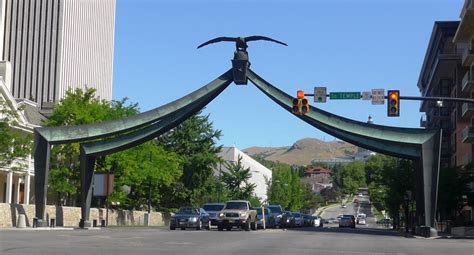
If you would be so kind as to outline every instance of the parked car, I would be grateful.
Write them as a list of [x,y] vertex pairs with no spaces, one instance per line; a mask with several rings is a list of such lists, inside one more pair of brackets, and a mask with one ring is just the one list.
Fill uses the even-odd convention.
[[357,224],[362,225],[366,225],[366,219],[364,218],[359,218],[357,222]]
[[222,231],[225,227],[229,232],[234,226],[239,227],[247,231],[254,230],[256,230],[256,226],[257,212],[254,210],[252,208],[249,201],[241,200],[233,200],[226,202],[224,209],[219,213],[218,224],[218,231]]
[[217,226],[218,220],[218,215],[220,211],[224,208],[225,204],[223,203],[208,203],[203,205],[203,209],[209,214],[210,222],[211,220],[211,225]]
[[324,220],[318,216],[311,216],[313,217],[312,226],[317,227],[323,227],[324,223],[325,220]]
[[291,212],[284,212],[282,216],[282,217],[280,225],[281,228],[290,228],[295,226],[295,221],[293,216]]
[[314,225],[313,221],[313,217],[311,215],[303,214],[303,216],[304,224],[302,224],[306,227],[309,227]]
[[280,227],[281,220],[283,215],[283,209],[281,205],[269,205],[265,208],[268,208],[271,212],[272,215],[275,219],[275,227]]
[[271,210],[270,210],[267,208],[260,208],[262,207],[253,209],[257,211],[257,229],[259,228],[263,228],[264,226],[263,224],[265,220],[265,228],[275,228],[275,217],[271,214]]
[[343,215],[339,222],[339,228],[348,227],[355,228],[356,223],[355,222],[355,217],[352,215]]
[[304,226],[304,220],[302,214],[298,212],[293,212],[291,213],[294,219],[294,226],[296,227],[300,227]]
[[181,230],[185,230],[187,228],[195,228],[196,230],[200,230],[203,228],[209,230],[211,226],[211,221],[210,223],[209,215],[203,208],[187,207],[181,207],[176,214],[171,217],[170,222],[170,230],[174,230],[179,227]]

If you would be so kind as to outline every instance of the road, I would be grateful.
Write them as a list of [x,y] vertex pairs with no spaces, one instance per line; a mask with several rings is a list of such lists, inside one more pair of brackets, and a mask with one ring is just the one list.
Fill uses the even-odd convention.
[[38,231],[30,231],[0,230],[0,254],[19,254],[23,255],[34,254],[67,254],[71,255],[82,254],[111,254],[115,255],[126,254],[204,254],[208,255],[235,254],[312,254],[339,255],[354,254],[361,255],[366,254],[389,255],[420,254],[459,254],[474,255],[473,240],[431,239],[406,238],[391,230],[362,228],[350,229],[327,228],[319,229],[313,228],[286,230],[281,229],[247,232],[238,230],[218,232],[214,229],[210,231],[182,230],[171,231],[166,229],[133,228],[127,227],[102,230]]
[[[325,219],[333,218],[337,218],[337,216],[343,214],[352,215],[356,215],[359,213],[364,213],[367,217],[366,221],[367,225],[357,225],[357,228],[382,228],[384,227],[376,224],[376,219],[373,214],[369,202],[369,198],[366,196],[362,197],[357,197],[360,203],[356,204],[351,202],[346,204],[346,208],[342,208],[338,205],[327,209],[321,214],[321,217]],[[337,224],[329,224],[328,227],[337,227]]]

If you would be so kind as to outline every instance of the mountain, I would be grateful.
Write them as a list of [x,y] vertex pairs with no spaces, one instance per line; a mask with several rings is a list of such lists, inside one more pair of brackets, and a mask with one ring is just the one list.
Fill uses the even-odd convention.
[[276,147],[252,147],[242,150],[247,154],[253,157],[261,157],[267,160],[289,164],[304,165],[310,165],[313,159],[331,159],[339,157],[345,157],[354,156],[357,151],[357,147],[348,143],[341,141],[335,141],[327,142],[312,138],[306,138],[295,142],[292,146]]

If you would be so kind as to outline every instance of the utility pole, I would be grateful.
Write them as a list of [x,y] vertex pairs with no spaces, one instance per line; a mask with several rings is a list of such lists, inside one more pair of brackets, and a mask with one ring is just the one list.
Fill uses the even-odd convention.
[[[148,187],[149,187],[148,198],[148,217],[150,217],[151,209],[151,183],[152,185],[151,180],[151,178],[149,178]],[[150,150],[150,157],[149,155],[150,164],[152,164],[152,153]]]

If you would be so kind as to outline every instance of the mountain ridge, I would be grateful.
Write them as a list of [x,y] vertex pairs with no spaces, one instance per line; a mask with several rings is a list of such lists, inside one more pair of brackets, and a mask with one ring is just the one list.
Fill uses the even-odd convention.
[[314,138],[304,138],[297,141],[290,146],[270,147],[266,147],[254,146],[247,148],[241,151],[253,157],[259,157],[269,161],[300,165],[310,165],[314,159],[326,160],[343,157],[349,157],[354,156],[357,151],[357,146],[355,146],[345,142],[337,140],[327,142]]

